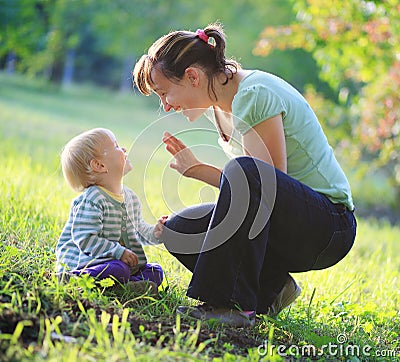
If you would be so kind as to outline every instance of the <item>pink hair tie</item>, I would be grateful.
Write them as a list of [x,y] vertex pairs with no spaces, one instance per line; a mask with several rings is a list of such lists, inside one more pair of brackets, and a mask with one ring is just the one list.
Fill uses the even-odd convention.
[[207,43],[208,43],[209,38],[205,33],[203,29],[197,29],[196,31],[196,35],[202,40]]
[[197,29],[196,31],[196,35],[203,41],[213,47],[215,47],[216,43],[214,38],[206,35],[203,29]]

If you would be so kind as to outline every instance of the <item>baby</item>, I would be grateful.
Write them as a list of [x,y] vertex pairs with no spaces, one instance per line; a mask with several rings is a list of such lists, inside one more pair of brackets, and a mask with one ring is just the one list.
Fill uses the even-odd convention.
[[148,263],[142,244],[158,244],[167,216],[161,217],[155,226],[145,223],[142,218],[140,201],[134,192],[122,184],[122,178],[132,167],[127,157],[125,148],[119,146],[114,135],[109,129],[96,128],[76,136],[66,144],[61,156],[62,169],[65,179],[72,189],[82,193],[73,200],[69,217],[56,246],[56,269],[60,276],[66,273],[78,275],[88,274],[99,279],[111,277],[122,283],[129,283],[133,291],[145,291],[144,286],[156,291],[163,279],[163,272],[161,266],[155,263]]

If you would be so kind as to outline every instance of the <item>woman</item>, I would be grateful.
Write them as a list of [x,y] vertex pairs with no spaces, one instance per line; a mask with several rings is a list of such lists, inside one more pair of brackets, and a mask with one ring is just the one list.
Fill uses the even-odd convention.
[[331,149],[314,112],[301,94],[285,81],[271,74],[256,70],[244,70],[235,60],[225,58],[225,38],[222,28],[217,24],[212,24],[204,29],[172,32],[157,40],[135,65],[134,80],[140,92],[148,96],[153,92],[159,96],[165,111],[181,111],[190,121],[194,121],[207,109],[211,110],[221,137],[222,146],[236,156],[221,170],[211,165],[200,162],[180,140],[167,132],[164,137],[166,149],[175,157],[171,167],[185,176],[200,180],[220,189],[217,203],[191,207],[169,218],[165,225],[165,243],[170,252],[193,273],[186,295],[204,302],[195,307],[179,307],[177,312],[199,319],[217,319],[224,323],[235,326],[253,325],[256,313],[276,315],[298,297],[301,290],[289,273],[327,268],[341,260],[352,247],[356,232],[356,222],[353,212],[354,208],[349,184]]

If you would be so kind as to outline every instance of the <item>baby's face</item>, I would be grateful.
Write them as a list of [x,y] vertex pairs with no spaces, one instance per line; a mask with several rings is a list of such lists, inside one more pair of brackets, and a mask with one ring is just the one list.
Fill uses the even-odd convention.
[[126,158],[126,159],[123,175],[125,175],[132,170],[133,167],[132,164],[128,158]]
[[101,145],[102,157],[102,161],[107,167],[108,171],[111,175],[121,177],[133,167],[129,164],[130,168],[126,166],[128,164],[127,160],[126,149],[119,146],[115,137],[111,132],[109,135],[105,137]]

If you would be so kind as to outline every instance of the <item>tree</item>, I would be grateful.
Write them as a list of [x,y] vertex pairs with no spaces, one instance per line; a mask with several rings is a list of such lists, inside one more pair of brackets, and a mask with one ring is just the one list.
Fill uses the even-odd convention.
[[361,149],[361,155],[372,160],[371,164],[385,170],[394,182],[400,195],[400,45],[400,5],[398,0],[368,1],[357,0],[294,0],[294,7],[297,12],[297,20],[288,26],[268,27],[264,29],[255,50],[257,54],[265,56],[273,49],[286,49],[301,48],[311,53],[320,67],[321,76],[337,93],[339,102],[350,107],[353,118],[352,131],[353,140],[357,140]]
[[21,0],[0,0],[0,59],[6,59],[13,62],[5,65],[10,66],[9,70],[13,71],[14,63],[17,67],[18,71],[28,71],[32,66],[32,59],[36,53],[44,48],[44,36],[48,21],[48,12],[49,2],[44,0],[39,1]]
[[136,57],[142,54],[146,45],[151,43],[155,34],[161,29],[169,28],[171,13],[176,13],[183,10],[183,6],[179,9],[179,2],[168,0],[161,1],[155,0],[142,1],[140,0],[117,0],[113,1],[105,0],[96,0],[97,10],[92,19],[92,24],[96,39],[97,46],[102,50],[103,54],[119,59],[121,64],[121,79],[120,89],[132,88],[131,74]]

